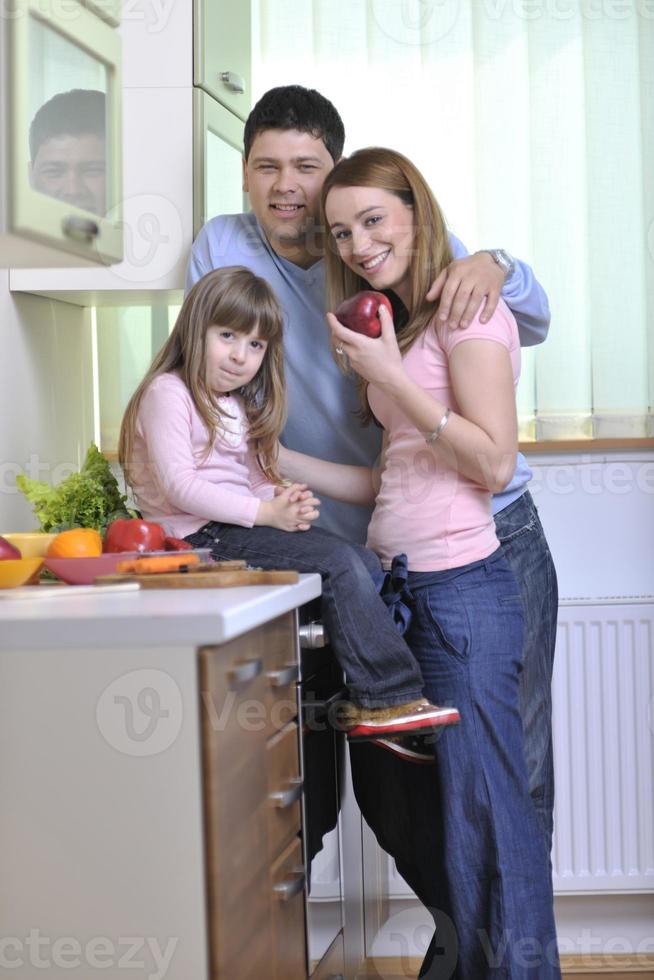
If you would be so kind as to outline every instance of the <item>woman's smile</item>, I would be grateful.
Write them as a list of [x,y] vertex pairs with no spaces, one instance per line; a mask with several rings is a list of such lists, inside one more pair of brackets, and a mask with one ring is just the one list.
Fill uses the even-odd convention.
[[410,269],[413,251],[414,228],[413,209],[391,192],[373,187],[346,187],[336,186],[329,191],[325,205],[327,220],[341,259],[356,274],[368,280],[378,289],[393,289],[406,304],[410,296]]

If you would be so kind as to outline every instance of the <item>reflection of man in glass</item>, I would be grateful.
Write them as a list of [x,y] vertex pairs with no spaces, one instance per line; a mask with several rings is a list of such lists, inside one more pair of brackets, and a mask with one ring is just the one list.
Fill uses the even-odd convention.
[[30,184],[37,190],[52,197],[63,200],[96,214],[103,215],[107,212],[106,186],[105,95],[101,91],[76,89],[56,94],[38,109],[31,124],[29,133],[30,153]]

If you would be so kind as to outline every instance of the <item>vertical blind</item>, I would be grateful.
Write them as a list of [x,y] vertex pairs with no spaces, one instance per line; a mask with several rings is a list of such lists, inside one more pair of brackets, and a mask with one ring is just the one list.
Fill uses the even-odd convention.
[[254,99],[274,85],[297,83],[321,90],[340,110],[347,130],[346,153],[366,145],[386,145],[405,153],[422,169],[443,209],[450,227],[470,249],[501,246],[531,264],[549,296],[553,323],[546,343],[525,351],[518,399],[522,439],[628,438],[654,435],[651,406],[654,377],[654,0],[252,0],[254,16],[253,77]]

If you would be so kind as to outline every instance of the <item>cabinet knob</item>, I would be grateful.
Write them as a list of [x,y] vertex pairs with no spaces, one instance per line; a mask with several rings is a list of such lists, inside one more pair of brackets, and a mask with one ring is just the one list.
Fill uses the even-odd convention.
[[100,232],[99,225],[91,219],[82,218],[74,215],[69,215],[62,220],[62,230],[68,237],[78,241],[86,242],[91,241],[99,236]]
[[296,664],[291,664],[280,670],[268,672],[267,676],[270,680],[271,686],[277,688],[286,686],[299,679],[299,666]]
[[299,626],[298,634],[301,648],[318,648],[323,647],[328,643],[328,638],[322,623],[318,622],[313,622]]
[[242,76],[230,71],[220,72],[220,79],[228,89],[239,94],[244,94],[245,90],[245,81]]
[[289,781],[293,784],[287,789],[273,792],[269,794],[269,798],[274,805],[280,809],[288,808],[301,798],[303,787],[303,783],[302,779],[296,778]]
[[259,676],[263,671],[263,661],[260,659],[253,659],[237,665],[229,672],[229,679],[231,684],[242,684],[247,683]]
[[291,879],[278,883],[273,886],[273,891],[278,898],[283,901],[289,901],[303,891],[305,884],[305,875],[302,873]]

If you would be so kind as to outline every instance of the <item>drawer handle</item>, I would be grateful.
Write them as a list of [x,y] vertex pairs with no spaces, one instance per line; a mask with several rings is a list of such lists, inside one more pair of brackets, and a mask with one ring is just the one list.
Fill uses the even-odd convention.
[[69,215],[62,220],[62,229],[65,235],[74,240],[82,242],[88,242],[99,236],[100,232],[100,227],[94,220],[82,218],[74,215]]
[[284,669],[269,672],[267,675],[270,680],[272,687],[277,688],[286,686],[293,682],[298,680],[299,676],[299,667],[297,664],[287,665]]
[[303,872],[292,879],[281,882],[273,886],[273,891],[278,898],[283,901],[288,901],[295,897],[303,891],[305,884],[305,876]]
[[263,672],[263,661],[260,659],[253,659],[242,663],[233,668],[229,674],[230,682],[234,684],[243,684],[249,682],[258,676]]
[[242,76],[230,71],[220,72],[220,78],[227,88],[236,93],[240,94],[244,94],[245,90],[245,82]]
[[274,805],[280,809],[288,808],[300,799],[303,791],[303,782],[300,778],[291,780],[291,785],[288,789],[273,792],[269,794],[269,798]]

